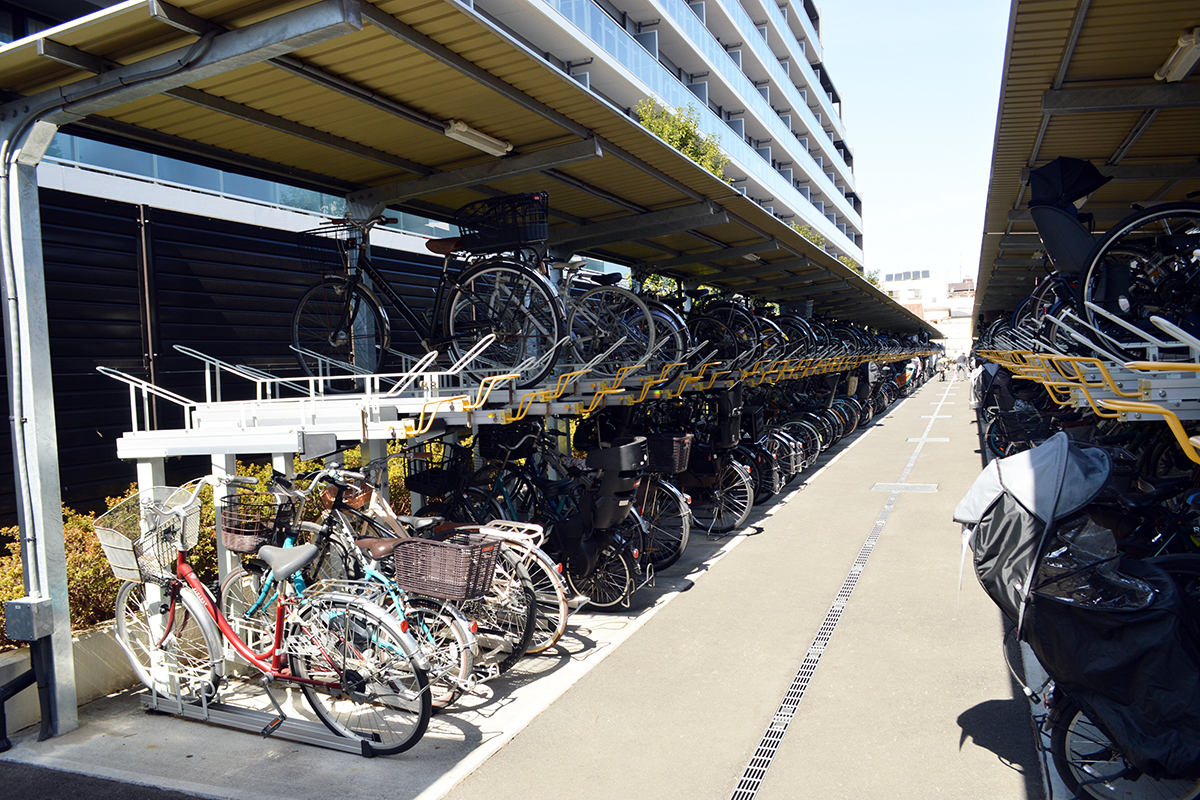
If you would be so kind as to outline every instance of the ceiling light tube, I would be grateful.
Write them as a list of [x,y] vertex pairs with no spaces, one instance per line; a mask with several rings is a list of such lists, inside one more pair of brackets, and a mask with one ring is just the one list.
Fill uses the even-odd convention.
[[1190,73],[1200,59],[1200,26],[1189,32],[1180,36],[1175,49],[1154,76],[1156,80],[1164,80],[1168,82],[1179,82]]
[[505,155],[512,150],[512,143],[497,139],[472,128],[464,122],[457,120],[451,120],[446,123],[445,136],[497,157]]

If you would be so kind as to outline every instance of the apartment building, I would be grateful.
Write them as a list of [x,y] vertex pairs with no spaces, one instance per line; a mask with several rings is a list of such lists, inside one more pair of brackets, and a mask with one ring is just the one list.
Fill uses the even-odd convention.
[[841,118],[841,98],[823,63],[819,14],[812,0],[699,0],[476,0],[473,6],[553,58],[576,79],[617,106],[630,110],[647,96],[672,109],[695,108],[703,134],[717,137],[731,160],[724,173],[735,188],[783,220],[815,231],[833,256],[845,255],[862,264],[862,205],[855,189],[852,153]]

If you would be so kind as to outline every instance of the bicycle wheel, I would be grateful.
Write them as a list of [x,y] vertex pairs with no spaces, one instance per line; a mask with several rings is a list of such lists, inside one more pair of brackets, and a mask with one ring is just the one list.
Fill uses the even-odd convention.
[[703,309],[703,315],[716,319],[725,324],[734,335],[739,351],[743,356],[745,363],[752,363],[762,357],[762,347],[759,323],[750,312],[735,303],[729,302],[719,302],[706,305]]
[[432,711],[427,673],[419,664],[417,648],[411,637],[402,632],[395,618],[377,606],[348,597],[335,595],[304,599],[285,633],[291,670],[312,710],[330,730],[341,736],[358,739],[375,755],[391,755],[411,748],[424,734]]
[[678,489],[659,477],[642,480],[637,493],[636,505],[646,529],[643,545],[646,555],[656,574],[677,562],[687,547],[690,533],[691,515],[686,499]]
[[496,571],[490,591],[483,597],[462,602],[459,607],[466,617],[478,623],[477,639],[480,649],[480,656],[476,664],[494,664],[501,674],[515,665],[526,652],[532,639],[536,623],[537,603],[532,581],[527,570],[508,550],[502,549],[496,563]]
[[448,294],[443,311],[443,330],[450,339],[448,343],[455,357],[460,358],[486,336],[494,333],[496,340],[466,367],[467,373],[477,380],[489,374],[519,372],[518,387],[527,388],[539,383],[555,365],[558,341],[564,336],[565,326],[561,309],[553,287],[540,275],[515,262],[491,261],[473,266],[460,275]]
[[350,525],[339,512],[331,512],[327,517],[324,526],[309,522],[301,522],[298,543],[311,542],[319,547],[318,557],[303,570],[304,584],[310,585],[320,580],[356,580],[362,577],[361,565],[349,549],[356,537]]
[[699,529],[711,534],[727,533],[744,525],[753,506],[754,487],[749,473],[745,466],[727,457],[722,457],[715,476],[710,485],[693,494],[692,512],[695,524]]
[[683,370],[685,358],[691,347],[691,341],[686,324],[676,311],[669,306],[659,301],[647,300],[646,304],[654,320],[655,345],[646,366],[647,373],[664,378],[669,385]]
[[655,342],[656,329],[654,318],[643,301],[630,291],[616,286],[598,286],[587,291],[579,297],[568,301],[569,311],[567,326],[575,354],[581,363],[587,363],[607,353],[606,357],[594,366],[593,371],[602,376],[614,376],[621,367],[630,367],[646,362]]
[[[239,638],[257,654],[268,656],[274,641],[277,601],[277,588],[272,581],[266,579],[267,572],[262,568],[238,568],[227,575],[220,585],[219,596],[220,609]],[[235,654],[236,660],[246,663],[240,656]]]
[[567,571],[567,579],[575,593],[589,597],[589,606],[602,610],[608,610],[621,606],[628,606],[628,601],[636,587],[635,577],[637,569],[632,557],[625,549],[609,546],[599,555],[596,565],[590,574],[585,577],[572,574],[570,570]]
[[1120,341],[1129,340],[1130,336],[1085,304],[1092,303],[1138,327],[1157,332],[1148,320],[1151,315],[1161,316],[1186,327],[1186,318],[1195,302],[1195,281],[1198,269],[1191,255],[1200,245],[1200,202],[1170,202],[1132,213],[1108,231],[1097,247],[1078,287],[1079,308],[1089,323]]
[[533,548],[522,562],[530,576],[536,599],[536,614],[533,634],[526,652],[532,654],[543,652],[556,644],[565,631],[570,612],[565,583],[555,562],[539,548]]
[[136,674],[143,684],[161,696],[191,703],[214,697],[223,672],[222,639],[210,621],[206,607],[190,587],[180,586],[177,601],[172,605],[162,595],[158,585],[127,582],[119,590],[116,602],[116,635]]
[[[344,277],[326,277],[322,282],[310,287],[300,299],[292,317],[292,344],[297,350],[296,356],[301,369],[306,375],[317,377],[356,371],[381,372],[386,360],[390,338],[390,324],[385,312],[373,296]],[[355,382],[343,380],[331,383],[327,388],[338,391],[355,389]]]
[[705,315],[696,315],[688,318],[687,326],[694,345],[703,344],[691,360],[690,366],[695,367],[712,360],[734,360],[742,351],[741,343],[737,335],[726,325],[718,319]]
[[1130,769],[1116,747],[1096,725],[1092,723],[1072,700],[1060,694],[1051,715],[1051,754],[1057,771],[1067,788],[1075,797],[1099,800],[1169,798],[1184,800],[1200,796],[1200,781],[1183,779],[1153,779],[1134,770],[1127,778],[1124,774]]
[[397,618],[407,620],[408,631],[428,661],[431,702],[433,709],[445,708],[459,698],[470,681],[474,664],[471,637],[466,628],[465,618],[459,619],[462,614],[448,604],[421,597],[409,596],[402,609],[389,609]]

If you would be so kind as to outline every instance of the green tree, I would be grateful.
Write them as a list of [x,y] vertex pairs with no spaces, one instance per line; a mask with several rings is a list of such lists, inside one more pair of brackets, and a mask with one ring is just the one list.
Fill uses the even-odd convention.
[[825,237],[813,228],[807,225],[798,224],[794,222],[788,222],[789,226],[798,232],[802,236],[814,244],[819,247],[824,247],[827,241]]
[[691,103],[686,109],[670,110],[659,105],[650,97],[637,102],[635,110],[642,125],[667,143],[717,177],[728,183],[722,172],[730,160],[720,149],[720,136],[704,136],[699,129],[699,113]]
[[883,288],[880,279],[880,270],[872,270],[865,273],[866,280],[872,285],[882,290]]

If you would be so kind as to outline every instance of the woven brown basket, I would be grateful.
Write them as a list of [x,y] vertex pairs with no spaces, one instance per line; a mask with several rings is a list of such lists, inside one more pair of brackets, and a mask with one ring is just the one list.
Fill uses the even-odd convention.
[[255,553],[264,545],[281,543],[296,514],[296,501],[287,497],[281,501],[274,495],[267,493],[246,493],[228,496],[224,499],[221,515],[221,527],[222,543],[228,551],[240,553]]
[[400,541],[393,551],[395,583],[402,589],[427,596],[448,600],[458,601],[479,597],[487,593],[491,586],[499,544],[489,537],[477,534],[461,534],[454,537],[455,541],[439,541],[415,538]]

